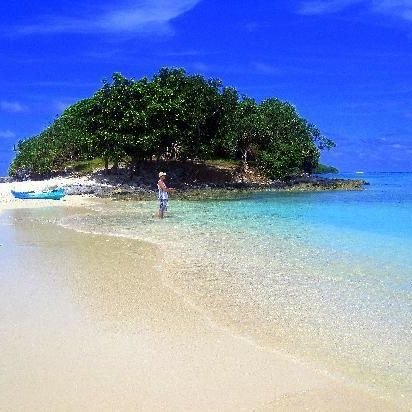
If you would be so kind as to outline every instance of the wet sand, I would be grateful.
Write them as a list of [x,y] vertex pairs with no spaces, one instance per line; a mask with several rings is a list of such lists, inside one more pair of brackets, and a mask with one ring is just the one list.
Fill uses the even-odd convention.
[[401,409],[317,368],[274,350],[259,347],[252,342],[234,334],[212,322],[185,299],[162,282],[161,262],[164,257],[151,245],[133,240],[79,233],[50,224],[56,216],[69,212],[63,208],[28,209],[4,211],[0,216],[0,259],[1,263],[0,288],[0,410],[13,411],[115,411],[239,411],[243,410],[308,411],[388,411]]

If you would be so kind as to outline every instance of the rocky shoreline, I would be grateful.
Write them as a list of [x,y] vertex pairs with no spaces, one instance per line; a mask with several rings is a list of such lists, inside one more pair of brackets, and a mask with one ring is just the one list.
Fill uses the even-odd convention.
[[[283,181],[276,181],[268,183],[240,182],[214,183],[215,182],[203,183],[181,183],[177,184],[169,183],[170,186],[176,188],[176,192],[172,195],[176,199],[225,198],[258,191],[288,191],[293,192],[343,190],[362,190],[368,183],[363,180],[356,180],[328,178],[313,176],[303,176]],[[103,177],[97,180],[94,176],[95,183],[87,183],[69,184],[63,187],[67,195],[90,195],[101,198],[144,200],[151,200],[157,196],[157,192],[155,183],[150,184],[146,183],[124,182],[120,181],[114,177]]]
[[[168,186],[176,189],[173,199],[227,198],[246,195],[248,193],[259,191],[288,191],[292,192],[345,190],[361,190],[368,184],[365,180],[357,179],[343,179],[322,177],[318,175],[301,175],[282,180],[269,180],[261,176],[255,168],[251,167],[245,172],[231,165],[213,165],[202,163],[168,163],[160,166],[154,163],[145,164],[135,175],[131,176],[129,169],[118,169],[109,173],[100,170],[87,174],[80,174],[72,172],[62,173],[49,180],[46,190],[58,187],[64,188],[67,195],[87,195],[102,198],[144,200],[151,200],[157,197],[157,190],[156,186],[158,170],[166,170],[168,175],[167,182]],[[0,183],[11,183],[19,181],[11,178],[0,178]],[[40,177],[31,182],[42,181],[47,182],[47,177]]]

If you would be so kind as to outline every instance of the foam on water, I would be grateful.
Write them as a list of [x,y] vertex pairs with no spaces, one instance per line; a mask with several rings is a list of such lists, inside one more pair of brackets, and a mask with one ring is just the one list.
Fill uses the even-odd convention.
[[410,258],[412,243],[412,178],[411,174],[399,176],[374,175],[370,178],[372,185],[362,192],[297,193],[259,193],[239,200],[198,202],[172,201],[170,217],[161,221],[151,216],[156,211],[156,202],[112,202],[94,214],[71,217],[62,221],[63,225],[81,230],[138,238],[155,243],[162,248],[168,267],[164,272],[165,282],[177,289],[208,315],[223,324],[253,339],[260,344],[282,349],[298,356],[316,361],[327,369],[369,386],[394,398],[402,396],[412,403],[412,363],[410,355],[412,347],[412,262]]

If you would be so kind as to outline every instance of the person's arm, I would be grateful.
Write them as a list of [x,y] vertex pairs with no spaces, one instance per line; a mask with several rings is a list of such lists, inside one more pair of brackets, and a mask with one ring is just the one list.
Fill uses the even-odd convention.
[[176,189],[170,188],[169,189],[161,179],[158,183],[159,186],[163,191],[168,192],[172,192]]

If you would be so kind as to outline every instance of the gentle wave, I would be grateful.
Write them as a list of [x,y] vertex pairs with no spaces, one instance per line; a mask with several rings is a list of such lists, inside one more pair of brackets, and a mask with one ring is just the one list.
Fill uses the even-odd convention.
[[[288,194],[271,193],[257,194],[243,200],[193,202],[171,201],[170,217],[161,221],[155,217],[156,202],[112,202],[91,214],[74,216],[61,220],[62,225],[79,230],[141,239],[156,244],[161,249],[167,263],[164,280],[182,293],[215,320],[259,342],[317,362],[326,368],[395,398],[401,396],[412,401],[412,387],[410,351],[412,347],[412,289],[411,285],[412,267],[409,257],[412,241],[409,186],[390,185],[390,179],[374,176],[375,183],[364,192]],[[389,224],[381,222],[385,216]]]

